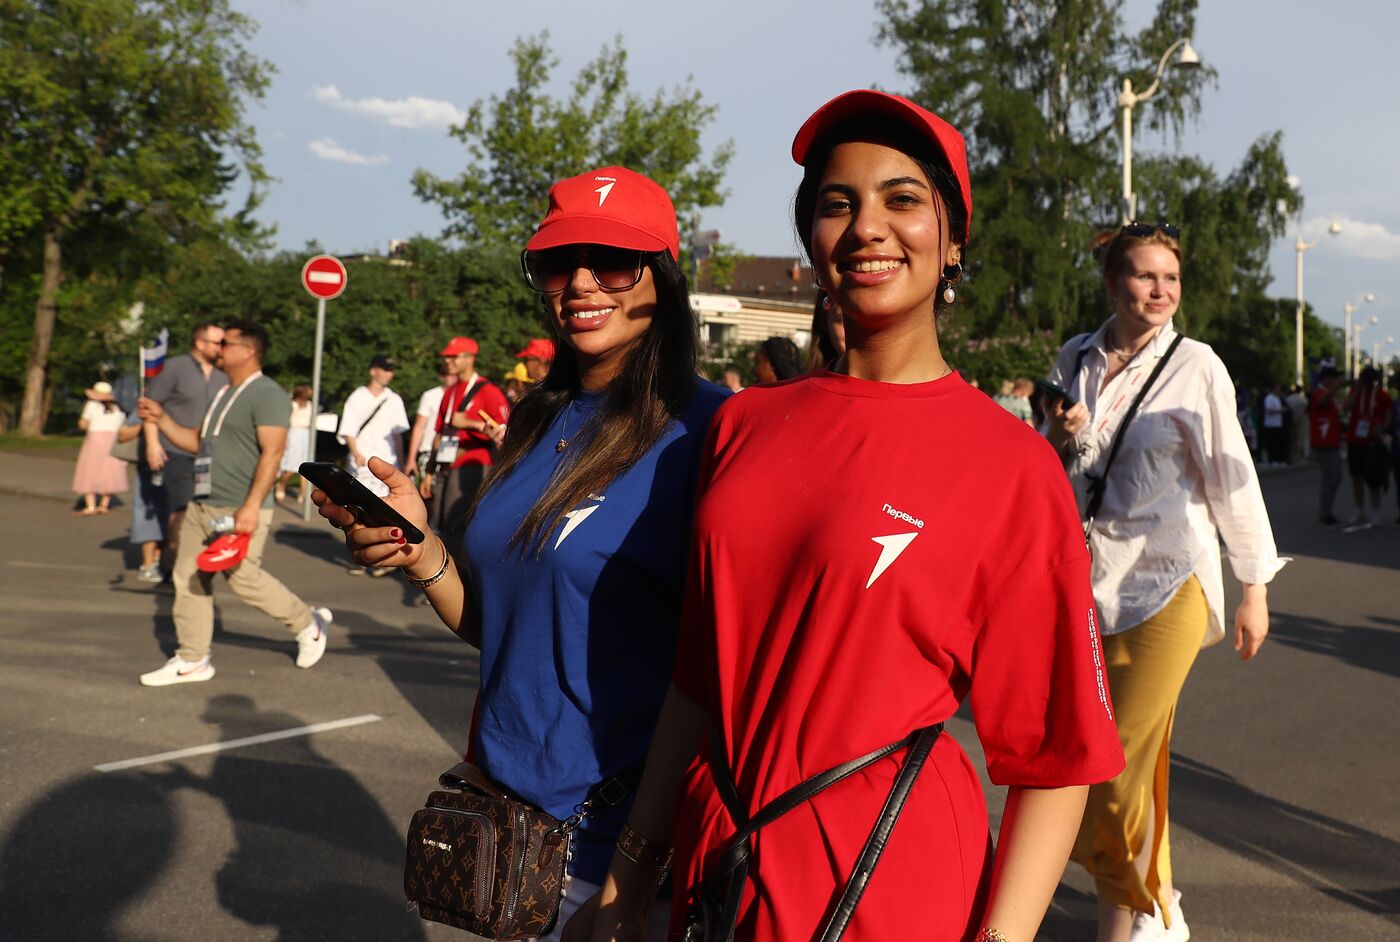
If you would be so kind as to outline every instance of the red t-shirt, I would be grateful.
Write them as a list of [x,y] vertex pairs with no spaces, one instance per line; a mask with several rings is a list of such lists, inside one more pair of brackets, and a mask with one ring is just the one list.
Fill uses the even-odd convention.
[[[955,375],[916,386],[875,383],[822,371],[812,376],[747,390],[720,407],[703,460],[690,572],[674,681],[717,721],[739,792],[751,814],[788,788],[824,770],[950,717],[969,695],[992,780],[1000,784],[1057,786],[1107,781],[1124,767],[1103,668],[1087,555],[1073,497],[1059,461],[1043,438]],[[977,774],[954,739],[942,736],[915,786],[851,924],[850,938],[958,940],[976,930],[991,870],[987,813]],[[811,939],[869,835],[904,757],[902,751],[839,783],[759,832],[739,924],[741,940]],[[677,820],[675,930],[705,868],[734,830],[702,755],[687,773]]]
[[1310,443],[1313,448],[1339,448],[1341,443],[1342,427],[1341,414],[1334,395],[1325,388],[1318,388],[1313,392],[1309,410]]
[[507,423],[510,405],[502,391],[490,382],[483,383],[468,403],[463,402],[468,392],[478,383],[479,377],[474,375],[470,380],[457,382],[447,389],[439,408],[435,431],[444,436],[455,434],[459,442],[457,455],[452,464],[454,468],[469,464],[492,465],[492,440],[484,432],[453,428],[450,423],[453,414],[468,408],[470,419],[479,420],[478,410],[484,411],[499,423]]
[[1378,386],[1370,386],[1361,389],[1355,394],[1347,426],[1347,441],[1351,444],[1367,444],[1380,441],[1380,435],[1388,426],[1392,401],[1388,393]]

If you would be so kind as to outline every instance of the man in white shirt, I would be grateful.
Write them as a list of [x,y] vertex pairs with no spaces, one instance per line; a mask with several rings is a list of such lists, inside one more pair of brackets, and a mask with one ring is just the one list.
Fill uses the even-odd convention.
[[1264,467],[1283,466],[1288,462],[1288,434],[1286,426],[1286,413],[1281,386],[1275,385],[1266,394],[1263,401],[1263,428],[1265,451]]
[[427,459],[431,458],[432,430],[445,393],[458,380],[449,363],[440,359],[436,371],[440,383],[423,392],[419,400],[410,436],[404,472],[411,477],[429,470]]
[[370,383],[355,390],[346,400],[339,425],[338,440],[347,446],[350,463],[349,469],[361,483],[381,497],[388,493],[388,488],[370,472],[367,466],[370,457],[377,457],[401,469],[403,465],[403,451],[402,434],[410,428],[402,398],[388,386],[396,370],[396,363],[389,356],[379,355],[372,358],[369,369]]

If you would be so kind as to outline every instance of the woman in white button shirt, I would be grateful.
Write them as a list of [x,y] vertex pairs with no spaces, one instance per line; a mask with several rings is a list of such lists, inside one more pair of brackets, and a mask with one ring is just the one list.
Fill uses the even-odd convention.
[[[1233,572],[1245,588],[1233,621],[1234,647],[1246,661],[1257,652],[1268,630],[1266,585],[1286,561],[1278,556],[1250,452],[1235,413],[1234,386],[1222,362],[1209,346],[1185,338],[1174,348],[1173,318],[1179,307],[1181,252],[1174,227],[1132,224],[1099,237],[1099,256],[1113,316],[1094,333],[1074,337],[1061,350],[1049,379],[1068,390],[1076,403],[1067,410],[1057,401],[1043,431],[1062,456],[1084,516],[1088,510],[1091,479],[1103,479],[1103,495],[1088,536],[1093,562],[1092,575],[1113,702],[1128,767],[1116,780],[1093,786],[1073,856],[1094,877],[1099,897],[1099,942],[1188,939],[1170,866],[1166,803],[1170,737],[1176,701],[1199,648],[1221,641],[1226,630],[1220,540],[1223,536]],[[1171,353],[1134,415],[1106,478],[1104,472],[1116,432],[1154,370]]]

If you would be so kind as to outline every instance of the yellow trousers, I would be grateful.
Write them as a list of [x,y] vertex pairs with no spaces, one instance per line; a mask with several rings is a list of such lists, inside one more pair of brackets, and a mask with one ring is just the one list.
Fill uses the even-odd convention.
[[[1110,781],[1092,786],[1072,857],[1093,876],[1100,900],[1124,909],[1151,913],[1154,900],[1165,914],[1172,901],[1163,897],[1163,887],[1172,884],[1168,834],[1168,784],[1170,739],[1176,704],[1185,680],[1201,646],[1208,619],[1207,601],[1194,574],[1185,582],[1165,608],[1145,622],[1126,631],[1101,639],[1117,726],[1126,761],[1125,771]],[[1140,870],[1142,855],[1147,854],[1146,867]]]

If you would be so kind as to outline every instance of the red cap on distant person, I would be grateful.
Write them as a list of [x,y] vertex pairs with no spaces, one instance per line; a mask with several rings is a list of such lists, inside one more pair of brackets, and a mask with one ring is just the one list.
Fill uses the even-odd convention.
[[797,163],[804,166],[810,149],[825,133],[844,120],[857,117],[880,117],[896,121],[913,130],[928,141],[946,158],[957,181],[968,220],[969,234],[972,211],[972,193],[964,138],[952,125],[926,109],[902,97],[869,89],[860,89],[844,93],[829,101],[807,119],[797,133],[792,146],[792,156]]
[[669,251],[674,259],[679,256],[679,235],[674,206],[664,189],[649,178],[623,167],[613,166],[592,171],[558,182],[551,188],[548,212],[525,248],[532,251],[574,244],[596,244],[649,252]]
[[247,555],[251,534],[227,533],[213,540],[197,557],[197,566],[200,571],[211,573],[227,570],[238,564]]
[[479,351],[479,347],[476,341],[471,338],[459,336],[452,338],[444,349],[440,352],[440,356],[454,356],[462,354],[469,354],[476,355]]
[[522,351],[515,354],[515,358],[520,359],[533,357],[551,363],[555,356],[555,345],[547,339],[531,338]]

